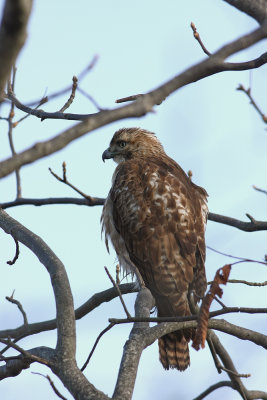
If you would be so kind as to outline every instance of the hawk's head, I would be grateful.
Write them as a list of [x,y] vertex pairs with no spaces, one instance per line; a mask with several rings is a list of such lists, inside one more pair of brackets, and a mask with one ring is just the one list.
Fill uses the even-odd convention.
[[162,145],[153,133],[143,129],[139,128],[123,128],[115,132],[110,144],[109,148],[104,151],[102,155],[102,160],[113,158],[115,162],[119,163],[128,160],[135,158],[145,158],[154,156],[158,156],[164,152]]

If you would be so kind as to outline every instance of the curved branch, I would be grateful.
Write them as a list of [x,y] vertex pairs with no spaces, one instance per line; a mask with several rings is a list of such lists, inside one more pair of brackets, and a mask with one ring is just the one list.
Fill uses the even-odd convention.
[[58,354],[63,354],[67,351],[70,356],[74,357],[75,353],[76,340],[75,333],[75,320],[72,295],[67,275],[64,267],[62,263],[42,239],[30,231],[11,217],[4,211],[0,208],[0,227],[8,234],[12,234],[12,236],[27,247],[37,256],[40,261],[46,268],[50,275],[51,280],[56,302],[58,335],[57,348]]
[[131,104],[127,105],[111,110],[101,111],[86,117],[86,120],[73,127],[66,130],[62,133],[49,140],[35,144],[34,146],[0,163],[0,178],[8,175],[16,169],[60,150],[65,147],[74,140],[100,127],[112,122],[132,117],[140,117],[151,111],[154,105],[159,104],[168,96],[175,91],[182,87],[211,75],[224,71],[229,70],[225,65],[224,60],[231,55],[241,50],[245,49],[263,39],[267,36],[267,24],[260,27],[260,28],[226,45],[207,59],[188,69],[154,90],[139,98]]
[[3,13],[0,30],[0,103],[2,99],[4,87],[8,79],[11,69],[14,64],[19,53],[25,42],[27,34],[26,30],[32,6],[32,0],[22,1],[24,0],[15,0],[11,1],[6,1]]
[[234,386],[232,382],[230,381],[221,381],[217,383],[212,385],[199,395],[192,400],[201,400],[203,399],[211,393],[216,390],[223,387],[229,387],[233,389],[234,389]]
[[51,370],[56,374],[74,397],[82,399],[89,398],[107,400],[108,398],[105,394],[97,390],[84,376],[77,366],[75,357],[76,345],[75,319],[72,295],[67,275],[64,266],[43,240],[8,215],[4,210],[0,209],[0,227],[7,233],[11,235],[27,247],[37,256],[40,261],[46,268],[50,275],[56,303],[57,317],[57,345],[53,362],[50,366]]

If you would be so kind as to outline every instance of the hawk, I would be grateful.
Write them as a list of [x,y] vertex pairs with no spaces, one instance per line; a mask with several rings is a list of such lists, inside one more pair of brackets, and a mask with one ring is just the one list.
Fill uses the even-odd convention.
[[[207,194],[205,190],[193,183],[179,165],[165,153],[164,149],[154,133],[140,128],[124,128],[117,131],[111,140],[109,148],[103,152],[102,159],[112,159],[118,164],[112,179],[112,186],[105,202],[101,219],[107,247],[109,239],[114,246],[120,264],[126,273],[133,273],[137,270],[147,287],[154,297],[159,317],[180,316],[187,316],[191,314],[188,299],[189,293],[193,292],[195,302],[199,301],[204,295],[207,286],[205,271],[205,240],[204,236],[208,210],[207,205]],[[189,329],[168,334],[158,339],[160,360],[165,369],[174,368],[183,371],[190,365],[188,342],[193,338],[194,330]]]

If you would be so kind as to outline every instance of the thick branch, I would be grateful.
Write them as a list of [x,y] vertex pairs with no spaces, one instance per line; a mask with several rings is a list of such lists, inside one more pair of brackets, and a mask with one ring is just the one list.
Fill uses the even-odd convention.
[[261,24],[266,20],[267,16],[267,5],[266,0],[224,0],[232,6],[245,13],[253,18]]
[[39,259],[41,263],[45,266],[50,275],[56,303],[57,317],[57,339],[56,356],[50,366],[52,370],[60,379],[74,397],[81,400],[91,398],[102,400],[106,400],[109,398],[94,387],[84,376],[77,366],[75,357],[76,343],[75,320],[72,295],[67,275],[64,266],[43,240],[13,219],[0,208],[0,227],[9,235],[12,231],[12,236],[29,248]]
[[[136,322],[131,331],[129,338],[125,344],[117,381],[113,396],[112,398],[118,400],[131,400],[135,383],[138,366],[142,352],[145,347],[145,333],[148,328],[148,323],[144,323]],[[135,315],[138,317],[148,317],[150,313],[150,310],[153,306],[154,300],[151,294],[147,288],[142,288],[137,296],[135,304]]]
[[111,110],[101,111],[95,114],[88,116],[85,121],[73,127],[68,129],[50,140],[39,143],[17,155],[0,163],[0,178],[8,175],[16,169],[60,150],[76,139],[100,127],[112,122],[132,117],[140,117],[151,111],[154,105],[159,104],[169,95],[180,88],[191,83],[212,75],[229,69],[224,62],[225,58],[258,42],[267,36],[267,24],[251,33],[240,38],[223,47],[209,58],[190,68],[156,89],[139,98],[131,104]]
[[12,234],[12,236],[27,247],[38,257],[40,261],[46,268],[50,275],[56,302],[58,335],[57,350],[59,355],[68,352],[69,357],[74,357],[76,344],[75,340],[75,322],[72,295],[64,266],[43,240],[12,218],[4,211],[0,208],[0,227],[8,234]]
[[17,57],[26,40],[26,29],[32,6],[32,0],[14,0],[10,1],[6,0],[0,30],[0,102],[2,99],[3,91],[11,71],[12,66],[14,65]]

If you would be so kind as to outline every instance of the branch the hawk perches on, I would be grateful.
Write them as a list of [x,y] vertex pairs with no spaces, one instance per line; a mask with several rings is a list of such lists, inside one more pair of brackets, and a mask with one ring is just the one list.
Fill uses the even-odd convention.
[[[145,284],[150,290],[155,299],[159,317],[180,316],[191,315],[188,297],[190,292],[194,292],[194,298],[196,302],[204,295],[207,283],[205,273],[205,240],[204,236],[208,210],[207,205],[207,194],[205,190],[192,182],[181,168],[174,160],[167,156],[160,142],[153,133],[139,128],[125,128],[119,130],[114,134],[109,147],[103,154],[103,160],[113,158],[118,165],[113,176],[111,189],[105,203],[101,219],[107,246],[109,238],[114,247],[121,265],[125,272],[134,272],[138,270]],[[181,371],[186,369],[190,364],[188,341],[194,337],[194,329],[181,330],[165,335],[158,340],[159,344],[160,361],[165,369],[176,368]]]

